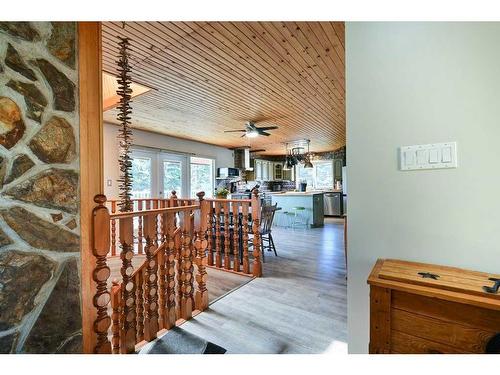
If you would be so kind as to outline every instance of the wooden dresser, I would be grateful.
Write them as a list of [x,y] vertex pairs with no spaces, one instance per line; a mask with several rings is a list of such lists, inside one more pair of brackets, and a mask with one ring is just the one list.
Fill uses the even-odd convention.
[[[500,350],[500,302],[500,290],[496,291],[500,283],[490,279],[500,279],[500,275],[495,275],[456,268],[390,259],[377,261],[368,279],[370,287],[370,336],[369,353],[482,353]],[[491,288],[489,293],[484,290],[483,286]]]

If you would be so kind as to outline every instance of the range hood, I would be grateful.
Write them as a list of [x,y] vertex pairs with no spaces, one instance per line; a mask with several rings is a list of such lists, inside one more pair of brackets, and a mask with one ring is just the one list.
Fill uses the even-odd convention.
[[252,171],[253,169],[250,165],[250,148],[237,148],[239,149],[234,149],[234,158],[235,168],[237,168],[244,171]]

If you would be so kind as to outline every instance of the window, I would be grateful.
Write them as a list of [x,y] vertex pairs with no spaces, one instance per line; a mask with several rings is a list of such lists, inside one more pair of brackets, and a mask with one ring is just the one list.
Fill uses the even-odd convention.
[[190,183],[191,197],[196,199],[196,194],[201,191],[205,191],[205,197],[209,198],[213,197],[214,183],[214,169],[213,167],[214,161],[211,159],[195,157],[191,157],[190,162]]
[[318,162],[314,164],[315,178],[315,189],[332,189],[334,185],[333,166],[332,161],[321,161],[323,162]]
[[152,159],[148,157],[144,157],[134,156],[132,160],[132,198],[150,198],[152,189]]
[[299,183],[304,180],[307,182],[307,190],[332,189],[334,185],[333,162],[329,160],[330,161],[321,161],[313,162],[313,168],[304,168],[302,164],[297,165],[298,181]]
[[172,191],[176,191],[178,197],[183,197],[182,184],[182,165],[180,161],[167,160],[163,159],[163,190],[166,194],[167,198]]

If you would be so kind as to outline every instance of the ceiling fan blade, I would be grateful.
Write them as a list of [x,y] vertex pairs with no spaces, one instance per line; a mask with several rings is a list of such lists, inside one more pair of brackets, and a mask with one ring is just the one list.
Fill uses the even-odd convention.
[[251,150],[248,152],[253,153],[254,153],[266,151],[265,149],[257,149],[255,150]]
[[246,132],[246,130],[231,130],[227,131],[223,131],[226,133],[237,132]]
[[277,126],[269,126],[267,127],[257,127],[258,130],[272,130],[280,128]]
[[246,137],[246,133],[242,135],[241,138]]
[[260,129],[258,132],[260,135],[268,136],[272,135],[271,134],[264,131],[260,131]]

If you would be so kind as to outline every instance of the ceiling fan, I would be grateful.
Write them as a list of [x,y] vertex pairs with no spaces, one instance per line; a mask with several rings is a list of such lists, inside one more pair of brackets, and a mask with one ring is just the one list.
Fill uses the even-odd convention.
[[272,135],[266,131],[271,130],[278,129],[278,126],[256,127],[255,122],[249,121],[245,124],[245,129],[237,130],[233,130],[223,131],[227,133],[234,132],[242,132],[246,133],[241,136],[243,137],[247,136],[245,137],[253,138],[257,137],[260,135],[268,136]]

